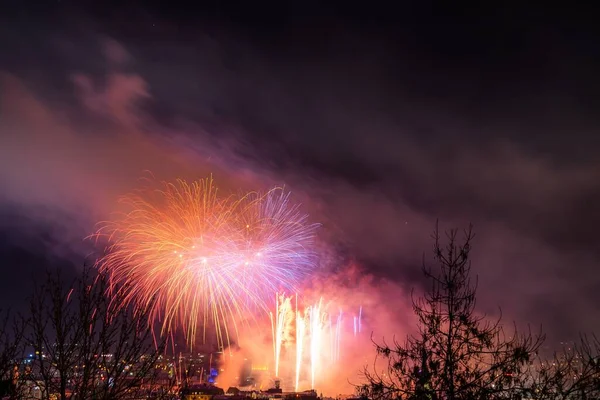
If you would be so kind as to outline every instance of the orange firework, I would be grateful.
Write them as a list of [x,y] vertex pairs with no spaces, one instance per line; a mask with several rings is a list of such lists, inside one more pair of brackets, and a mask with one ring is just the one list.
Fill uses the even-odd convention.
[[195,340],[198,327],[202,329],[206,340],[206,326],[213,325],[220,345],[229,344],[229,326],[235,327],[235,321],[248,318],[256,308],[265,309],[275,290],[294,290],[300,279],[311,272],[316,262],[312,248],[316,225],[308,223],[306,215],[300,213],[299,207],[288,204],[289,196],[281,189],[274,189],[264,194],[252,193],[241,196],[218,197],[212,178],[191,183],[179,180],[175,183],[164,183],[162,190],[143,190],[124,197],[123,201],[131,210],[104,224],[96,235],[108,237],[110,244],[107,252],[98,262],[99,269],[109,275],[112,290],[120,292],[125,299],[123,306],[131,304],[138,308],[149,310],[152,322],[160,322],[162,335],[181,327],[191,344]]

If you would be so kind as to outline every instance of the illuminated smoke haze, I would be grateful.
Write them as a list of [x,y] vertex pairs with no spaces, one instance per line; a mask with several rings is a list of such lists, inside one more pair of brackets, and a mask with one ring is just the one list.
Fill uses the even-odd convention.
[[[330,316],[334,327],[340,311],[342,311],[339,349],[339,353],[332,359],[333,344],[330,340],[328,328],[323,329],[323,341],[319,347],[314,385],[318,392],[328,396],[349,395],[354,392],[354,385],[359,384],[364,368],[382,370],[383,365],[374,365],[373,353],[364,350],[373,347],[373,340],[380,340],[385,337],[389,342],[395,338],[402,341],[406,335],[413,330],[415,320],[410,311],[409,295],[401,287],[386,279],[377,279],[355,266],[349,265],[338,274],[332,274],[325,278],[321,277],[308,285],[299,297],[299,313],[304,314],[305,306],[320,304],[322,311]],[[245,326],[247,330],[241,331],[239,344],[225,351],[220,367],[225,371],[218,379],[218,384],[225,388],[239,385],[242,370],[247,360],[251,360],[256,387],[268,388],[273,386],[275,377],[273,340],[269,318],[263,318]],[[285,391],[295,391],[296,352],[295,343],[295,332],[292,328],[282,347],[278,376]],[[311,390],[311,355],[306,338],[298,390]],[[361,330],[354,329],[354,320],[359,314],[362,307]],[[292,295],[292,308],[295,308],[295,296]]]

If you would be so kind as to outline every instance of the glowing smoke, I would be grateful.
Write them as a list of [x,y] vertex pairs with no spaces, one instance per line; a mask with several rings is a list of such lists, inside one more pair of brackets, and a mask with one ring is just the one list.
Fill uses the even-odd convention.
[[[227,379],[219,378],[219,384],[224,387],[238,385],[239,371],[242,365],[241,360],[248,359],[252,362],[255,387],[265,389],[272,386],[276,378],[281,380],[283,391],[307,390],[312,388],[325,395],[353,394],[354,385],[361,382],[364,367],[373,368],[374,355],[372,339],[395,336],[402,337],[414,323],[408,298],[403,288],[389,281],[377,280],[351,266],[338,274],[330,275],[326,279],[316,278],[298,293],[296,304],[296,295],[286,297],[278,296],[277,302],[273,301],[272,318],[265,316],[255,328],[240,333],[239,349],[232,349],[232,357],[225,357],[221,366],[226,372]],[[276,317],[276,303],[286,316],[279,333],[274,329]],[[277,352],[276,342],[280,346]]]

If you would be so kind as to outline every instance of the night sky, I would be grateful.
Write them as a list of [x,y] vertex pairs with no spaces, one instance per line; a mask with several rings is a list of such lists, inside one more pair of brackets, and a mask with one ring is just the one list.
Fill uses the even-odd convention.
[[419,269],[422,257],[432,249],[430,236],[437,218],[443,228],[475,226],[473,270],[479,277],[479,310],[494,313],[500,305],[506,320],[543,327],[552,340],[568,340],[580,332],[600,331],[600,251],[596,241],[600,225],[599,102],[600,38],[593,9],[540,8],[506,3],[499,7],[411,2],[395,9],[364,1],[360,6],[319,6],[309,1],[266,3],[212,1],[207,5],[155,6],[129,1],[123,5],[62,0],[49,2],[4,1],[0,7],[0,209],[0,307],[21,307],[30,290],[32,277],[53,266],[75,273],[93,254],[93,244],[82,239],[114,211],[119,196],[134,189],[149,170],[159,179],[201,178],[212,172],[224,190],[253,189],[284,184],[322,226],[323,268],[336,269],[354,261],[368,273],[410,287],[422,284]]

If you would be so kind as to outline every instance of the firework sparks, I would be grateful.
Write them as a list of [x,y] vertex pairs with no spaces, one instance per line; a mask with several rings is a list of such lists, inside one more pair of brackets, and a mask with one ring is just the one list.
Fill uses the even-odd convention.
[[[340,363],[342,350],[342,333],[344,329],[343,313],[341,309],[335,316],[327,311],[327,307],[322,298],[316,303],[300,311],[298,307],[298,295],[295,296],[295,308],[292,307],[292,298],[281,294],[276,294],[275,312],[270,312],[273,346],[274,378],[291,376],[291,384],[297,392],[305,385],[314,390],[320,373],[333,367]],[[289,369],[292,354],[288,353],[286,358],[286,350],[295,347],[293,370],[286,371],[286,365]],[[289,360],[282,369],[282,358]]]
[[228,345],[230,327],[236,328],[235,321],[248,318],[256,308],[266,310],[272,293],[282,290],[295,291],[298,282],[313,270],[315,264],[312,242],[317,226],[309,223],[298,207],[290,204],[289,194],[280,189],[273,189],[265,194],[253,193],[237,196],[219,197],[211,178],[191,183],[179,180],[175,183],[164,183],[161,190],[143,190],[125,197],[123,201],[131,210],[112,221],[104,224],[95,236],[105,236],[110,242],[107,254],[98,261],[98,269],[109,274],[112,290],[120,291],[124,298],[124,306],[131,304],[138,308],[150,310],[151,322],[160,324],[162,335],[181,328],[190,342],[194,342],[198,329],[202,328],[205,341],[207,326],[214,325],[218,341],[221,346]]

